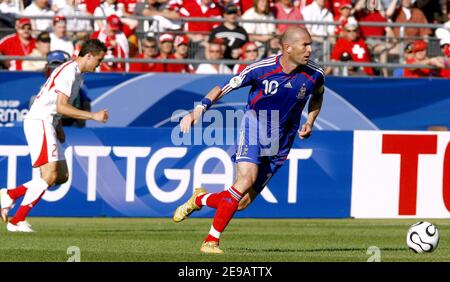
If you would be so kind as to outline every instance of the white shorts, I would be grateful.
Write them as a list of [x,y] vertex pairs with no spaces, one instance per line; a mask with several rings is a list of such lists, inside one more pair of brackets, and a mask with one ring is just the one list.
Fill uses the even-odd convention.
[[47,122],[40,120],[32,120],[24,119],[24,130],[25,136],[27,140],[30,152],[32,164],[33,167],[39,167],[48,163],[63,160],[65,160],[64,154],[62,150],[61,145],[56,136],[56,132],[54,126]]

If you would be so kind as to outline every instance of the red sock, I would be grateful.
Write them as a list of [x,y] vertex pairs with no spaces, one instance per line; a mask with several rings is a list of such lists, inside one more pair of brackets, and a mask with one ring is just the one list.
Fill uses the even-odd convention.
[[196,198],[196,203],[199,207],[203,206],[202,200],[204,197],[208,197],[206,199],[206,205],[209,207],[213,208],[217,208],[218,205],[220,201],[224,195],[227,195],[227,191],[221,191],[223,192],[215,193],[209,193],[201,195]]
[[45,190],[37,199],[30,204],[28,205],[20,206],[13,218],[9,222],[15,225],[19,222],[24,221],[29,212],[37,203],[41,198],[45,192]]
[[7,190],[7,194],[14,200],[16,200],[21,197],[24,196],[28,188],[23,185],[21,185],[13,189],[9,189]]
[[233,187],[231,187],[228,191],[224,191],[222,197],[217,206],[217,210],[213,220],[213,223],[210,232],[206,238],[205,237],[205,242],[214,241],[218,242],[220,235],[225,229],[228,224],[231,220],[238,207],[240,199],[242,198],[242,194]]

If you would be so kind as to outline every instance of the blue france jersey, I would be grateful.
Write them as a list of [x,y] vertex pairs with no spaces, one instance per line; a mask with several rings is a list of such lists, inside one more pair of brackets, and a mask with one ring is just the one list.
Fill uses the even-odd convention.
[[289,74],[284,73],[280,61],[281,55],[277,55],[260,61],[246,67],[239,75],[234,77],[227,83],[222,86],[222,90],[223,96],[234,90],[251,85],[245,111],[253,110],[256,112],[263,110],[270,111],[277,110],[279,117],[279,139],[280,145],[279,156],[287,155],[294,140],[297,130],[299,129],[301,116],[305,104],[312,95],[323,95],[324,75],[323,69],[310,60],[306,65],[301,66]]

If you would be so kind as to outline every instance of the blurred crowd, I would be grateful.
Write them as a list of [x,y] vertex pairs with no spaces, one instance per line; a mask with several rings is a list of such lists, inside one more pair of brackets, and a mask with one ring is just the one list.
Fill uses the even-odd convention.
[[[107,58],[192,59],[205,59],[212,63],[191,64],[103,62],[98,71],[111,72],[168,72],[214,74],[226,74],[239,73],[248,63],[280,52],[279,35],[287,28],[288,24],[275,24],[273,20],[340,22],[340,25],[304,24],[312,35],[314,52],[312,58],[318,62],[330,61],[353,62],[375,62],[380,63],[399,62],[430,67],[416,69],[400,68],[393,70],[381,67],[326,67],[327,74],[350,76],[397,76],[412,77],[437,76],[450,78],[450,0],[31,0],[0,0],[0,53],[4,55],[45,57],[52,51],[61,51],[72,57],[76,56],[83,41],[89,38],[98,38],[108,46]],[[33,61],[12,60],[0,62],[0,69],[43,71],[47,62]],[[387,22],[402,23],[439,24],[441,28],[392,28],[385,26]],[[221,18],[225,22],[187,22],[182,19],[196,17],[216,19]],[[239,60],[240,64],[218,64],[212,62],[225,59]],[[263,23],[239,23],[239,19],[250,20],[267,20]],[[360,22],[378,22],[381,26],[363,26]],[[48,19],[34,19],[30,16],[48,16]],[[94,20],[85,17],[91,15],[103,18]],[[131,19],[131,15],[151,18]],[[5,33],[9,26],[13,33]]]

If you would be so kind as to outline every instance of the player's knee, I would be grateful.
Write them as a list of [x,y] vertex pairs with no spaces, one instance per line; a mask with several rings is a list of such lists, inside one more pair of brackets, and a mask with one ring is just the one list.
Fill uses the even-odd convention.
[[254,184],[255,183],[255,179],[254,179],[250,176],[241,176],[237,181],[238,185],[246,190],[250,189]]

